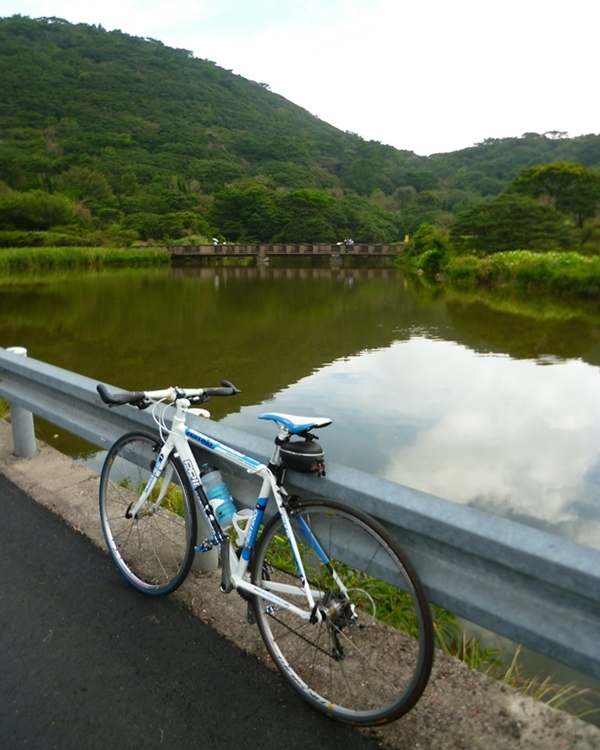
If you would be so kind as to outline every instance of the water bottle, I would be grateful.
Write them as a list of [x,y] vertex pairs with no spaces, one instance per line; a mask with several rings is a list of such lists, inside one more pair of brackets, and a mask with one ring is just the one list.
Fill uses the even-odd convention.
[[224,530],[232,525],[232,521],[233,517],[236,512],[236,508],[234,504],[229,491],[223,480],[221,473],[216,467],[204,464],[201,471],[201,477],[203,486],[215,515],[219,523]]

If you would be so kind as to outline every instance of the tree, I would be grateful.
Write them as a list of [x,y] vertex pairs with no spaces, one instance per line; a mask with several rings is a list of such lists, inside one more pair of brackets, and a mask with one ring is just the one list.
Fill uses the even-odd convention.
[[57,183],[63,193],[74,199],[80,200],[85,203],[107,203],[112,199],[113,195],[111,187],[106,177],[101,173],[86,167],[73,166],[58,177]]
[[563,162],[558,162],[543,166],[537,166],[523,169],[509,187],[507,191],[529,196],[538,200],[547,202],[561,212],[570,216],[578,227],[582,227],[584,220],[595,216],[600,205],[600,175],[579,164]]
[[[580,164],[592,170],[600,166],[600,134],[566,138],[563,133],[527,133],[519,138],[488,139],[480,146],[424,157],[338,130],[285,99],[210,62],[152,40],[58,19],[16,17],[0,19],[0,189],[60,191],[92,211],[96,226],[112,225],[117,214],[167,214],[207,210],[216,195],[212,221],[230,240],[267,242],[284,236],[292,241],[348,237],[365,242],[387,242],[415,231],[425,222],[444,227],[461,209],[502,191],[523,167],[553,163]],[[554,206],[580,226],[593,225],[598,186],[595,178],[554,199],[546,192],[525,194]],[[282,216],[289,208],[283,195],[307,188],[334,197],[335,205],[298,206],[299,213]],[[358,199],[349,211],[345,197]],[[260,185],[253,193],[248,184]]]
[[24,192],[11,192],[0,194],[0,228],[24,230],[47,230],[55,226],[66,225],[75,221],[76,211],[73,202],[66,196],[59,194],[49,194],[40,189]]
[[412,238],[412,254],[420,255],[424,252],[434,249],[439,250],[445,250],[447,246],[446,238],[439,229],[429,223],[423,223],[415,233]]
[[333,242],[337,239],[333,211],[336,202],[334,197],[316,190],[303,189],[292,191],[283,195],[279,200],[281,223],[279,230],[274,237],[275,242],[295,242],[312,243]]
[[251,182],[232,187],[224,188],[216,193],[214,201],[208,212],[207,217],[210,224],[218,228],[219,232],[230,240],[245,242],[269,242],[280,226],[280,220],[274,191],[256,182]]
[[417,230],[412,237],[407,249],[406,254],[414,258],[413,262],[417,264],[426,272],[433,274],[441,272],[447,263],[448,257],[448,243],[447,238],[443,232],[438,228],[429,223],[423,223]]
[[434,173],[427,169],[422,169],[414,168],[406,170],[402,178],[401,186],[412,186],[417,192],[421,192],[425,190],[433,190],[439,186],[439,177]]
[[542,204],[530,197],[512,194],[507,194],[489,202],[481,203],[458,215],[451,229],[450,238],[455,247],[490,253],[521,249],[538,250],[545,250],[569,247],[574,241],[568,224],[563,216],[551,206]]
[[186,235],[195,233],[208,234],[208,224],[204,219],[194,212],[173,212],[165,214],[160,214],[145,212],[138,212],[126,217],[123,224],[126,228],[135,230],[142,240],[156,240],[179,239]]
[[360,243],[385,243],[394,242],[402,239],[407,232],[405,224],[399,215],[374,202],[375,198],[369,200],[364,197],[353,194],[346,194],[336,202],[334,220],[336,232],[335,236],[337,241],[345,237],[350,237]]

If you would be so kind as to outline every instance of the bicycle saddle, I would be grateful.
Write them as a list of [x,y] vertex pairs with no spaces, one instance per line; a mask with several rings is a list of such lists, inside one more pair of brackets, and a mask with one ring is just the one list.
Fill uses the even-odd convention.
[[333,421],[329,418],[321,417],[307,417],[278,413],[263,413],[257,418],[261,419],[273,421],[287,429],[290,434],[297,434],[311,429],[324,427],[329,425]]

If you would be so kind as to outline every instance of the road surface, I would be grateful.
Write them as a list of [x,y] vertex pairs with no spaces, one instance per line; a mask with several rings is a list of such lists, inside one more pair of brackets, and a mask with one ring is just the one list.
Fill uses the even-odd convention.
[[116,573],[106,554],[0,474],[0,749],[11,750],[18,748],[69,750],[179,748],[225,749],[252,746],[290,750],[294,748],[371,749],[379,746],[372,738],[323,717],[299,700],[277,674],[268,671],[257,659],[242,652],[170,598],[149,598],[132,590]]

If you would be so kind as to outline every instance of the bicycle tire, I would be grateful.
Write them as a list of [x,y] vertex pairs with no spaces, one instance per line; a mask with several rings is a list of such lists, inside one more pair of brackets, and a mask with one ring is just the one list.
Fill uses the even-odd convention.
[[[359,726],[383,725],[399,718],[414,706],[426,687],[432,668],[434,643],[431,613],[421,582],[406,556],[379,523],[361,511],[327,499],[290,501],[289,509],[293,530],[317,606],[325,615],[324,621],[312,622],[258,596],[253,597],[255,618],[268,652],[287,681],[312,706],[335,719]],[[296,592],[284,597],[301,607],[307,603],[279,513],[267,523],[258,540],[251,571],[253,584],[267,588],[282,582],[297,586]],[[302,521],[308,525],[348,590],[346,597],[300,527]],[[354,605],[358,619],[353,619],[350,604]]]
[[154,435],[133,431],[122,436],[108,451],[101,474],[99,500],[101,524],[109,552],[119,571],[132,586],[145,594],[158,596],[169,594],[181,585],[188,573],[193,560],[196,540],[197,520],[194,502],[194,492],[180,459],[174,454],[170,455],[157,486],[157,492],[161,489],[166,477],[169,477],[169,486],[159,506],[134,518],[129,512],[149,478],[162,444]]

